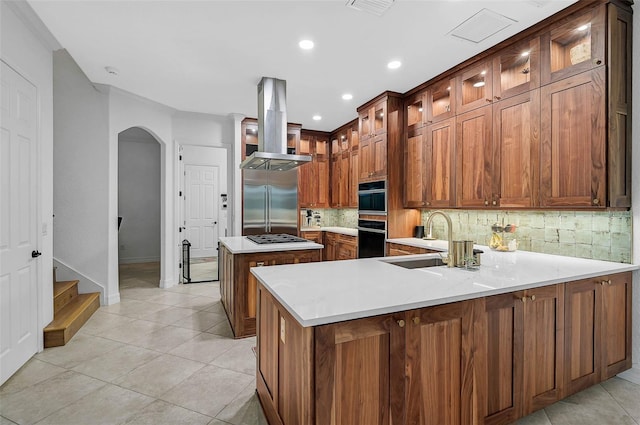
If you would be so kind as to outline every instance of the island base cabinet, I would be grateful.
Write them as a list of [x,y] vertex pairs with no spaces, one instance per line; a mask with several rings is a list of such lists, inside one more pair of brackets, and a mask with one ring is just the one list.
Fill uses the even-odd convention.
[[611,377],[631,367],[631,317],[632,277],[630,272],[567,283],[566,288],[565,326],[566,332],[566,395],[570,395]]
[[273,297],[260,283],[257,291],[258,303],[258,321],[259,331],[257,337],[257,377],[256,381],[257,393],[269,424],[274,425],[314,425],[313,377],[314,357],[314,328],[301,326]]
[[404,314],[379,316],[317,327],[315,336],[316,382],[322,385],[316,385],[316,424],[337,425],[365,424],[372,425],[387,425],[403,423],[404,352]]
[[476,301],[476,315],[474,332],[475,350],[474,365],[478,382],[477,398],[479,407],[479,424],[508,424],[523,416],[540,409],[560,399],[563,380],[564,340],[563,328],[564,312],[564,285],[552,285],[529,290],[483,298]]
[[467,301],[412,311],[407,313],[406,348],[406,402],[406,423],[414,425],[464,425],[472,423],[473,372],[472,367],[472,335],[473,301]]

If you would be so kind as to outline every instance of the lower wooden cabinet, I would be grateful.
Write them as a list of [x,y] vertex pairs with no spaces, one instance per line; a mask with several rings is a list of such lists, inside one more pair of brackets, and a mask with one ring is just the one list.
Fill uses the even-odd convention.
[[406,423],[420,425],[464,425],[473,423],[472,397],[473,393],[473,377],[472,360],[473,344],[472,335],[473,301],[454,303],[411,311],[406,314],[406,328],[405,341],[406,361],[405,368],[399,379],[406,381],[405,392]]
[[438,251],[406,245],[388,242],[387,243],[387,256],[397,256],[417,254],[422,254],[438,252]]
[[256,297],[257,279],[250,272],[249,268],[286,264],[294,264],[321,261],[322,250],[310,250],[286,251],[257,253],[233,254],[222,244],[219,253],[222,257],[221,262],[223,268],[220,275],[221,301],[226,311],[235,338],[251,336],[256,335]]
[[323,258],[324,261],[329,261],[353,259],[357,259],[357,237],[348,235],[331,232],[324,232],[324,244],[325,246]]
[[632,279],[631,272],[576,281],[566,285],[566,303],[564,324],[566,336],[566,378],[566,395],[570,395],[611,377],[631,367],[631,291]]
[[300,236],[305,239],[315,242],[319,244],[323,244],[323,232],[321,231],[302,231],[304,232],[300,232]]
[[312,327],[303,327],[258,283],[258,312],[259,318],[257,386],[260,399],[270,424],[293,425],[343,425],[360,424],[387,425],[418,424],[423,425],[508,424],[588,386],[595,384],[631,367],[631,272],[465,301]]
[[562,398],[564,354],[564,335],[563,331],[564,309],[564,285],[560,284],[483,298],[476,301],[474,337],[476,350],[474,361],[478,386],[479,424],[507,424],[544,407]]

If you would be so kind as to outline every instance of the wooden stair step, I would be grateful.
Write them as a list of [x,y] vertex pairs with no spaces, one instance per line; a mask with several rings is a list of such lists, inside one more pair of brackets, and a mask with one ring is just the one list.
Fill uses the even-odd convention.
[[79,280],[73,280],[71,281],[66,281],[54,282],[54,317],[73,299],[78,296],[78,291],[77,287]]
[[44,330],[44,347],[46,348],[65,345],[100,306],[100,293],[94,293],[80,294],[75,297],[63,308],[58,313],[54,315],[54,319]]

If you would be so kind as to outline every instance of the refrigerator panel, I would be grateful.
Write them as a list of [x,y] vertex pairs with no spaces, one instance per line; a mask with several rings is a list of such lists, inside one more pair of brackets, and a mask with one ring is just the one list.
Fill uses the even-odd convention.
[[243,170],[243,235],[263,234],[267,232],[267,172],[263,171],[249,170]]
[[297,207],[298,201],[297,197],[298,193],[297,182],[298,173],[296,168],[295,170],[271,172],[269,174],[269,204],[268,219],[269,233],[284,233],[294,235],[298,235],[298,212]]

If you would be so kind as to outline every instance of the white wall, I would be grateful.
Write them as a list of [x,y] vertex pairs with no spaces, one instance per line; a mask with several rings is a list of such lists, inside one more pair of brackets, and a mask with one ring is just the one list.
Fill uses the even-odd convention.
[[147,131],[160,143],[161,191],[161,254],[160,287],[165,288],[178,284],[178,252],[175,207],[177,196],[175,189],[175,152],[172,135],[172,115],[176,112],[171,108],[112,87],[106,87],[109,93],[108,167],[108,217],[106,221],[108,234],[107,256],[109,283],[109,304],[119,302],[118,281],[118,233],[117,229],[118,207],[118,133],[133,127],[138,127]]
[[[109,280],[106,251],[108,240],[107,222],[109,209],[108,184],[108,124],[108,96],[91,83],[66,50],[60,50],[53,53],[54,117],[55,122],[54,133],[55,147],[53,161],[55,165],[53,178],[54,210],[55,215],[54,226],[54,255],[56,260],[62,264],[60,279],[76,278],[80,280],[80,292],[98,291],[102,292],[104,304]],[[69,271],[75,272],[77,276],[68,276]]]
[[[58,49],[59,45],[26,2],[10,2],[0,1],[0,58],[11,67],[36,86],[37,92],[39,123],[37,136],[39,163],[38,168],[40,189],[38,219],[40,232],[38,232],[38,247],[42,254],[39,260],[38,277],[39,305],[38,328],[44,328],[53,318],[52,282],[53,252],[53,123],[53,83],[52,50]],[[39,351],[43,349],[42,336],[38,342]]]
[[118,233],[119,243],[119,263],[160,262],[160,233],[161,227],[160,212],[161,204],[160,200],[161,188],[160,145],[154,138],[143,130],[135,129],[129,129],[119,134],[118,159],[118,216],[124,217]]

